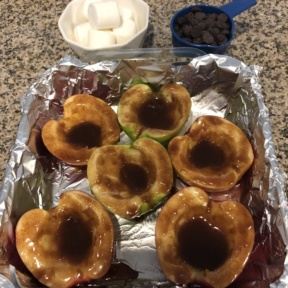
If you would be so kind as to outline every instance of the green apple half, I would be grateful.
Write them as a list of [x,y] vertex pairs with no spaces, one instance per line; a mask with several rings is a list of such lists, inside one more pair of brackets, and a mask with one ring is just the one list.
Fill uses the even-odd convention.
[[87,177],[92,191],[96,198],[113,213],[127,219],[138,217],[146,213],[152,209],[168,196],[172,187],[173,181],[173,168],[167,150],[158,142],[149,138],[140,138],[130,144],[118,145],[109,145],[97,148],[92,154],[87,166]]
[[98,279],[105,275],[111,266],[114,247],[114,229],[110,217],[102,205],[92,196],[80,191],[72,190],[61,194],[58,205],[47,211],[43,209],[32,209],[22,215],[17,224],[16,229],[16,247],[19,254],[26,267],[34,276],[39,281],[47,287],[68,287],[94,279]]
[[164,273],[169,280],[178,285],[188,285],[195,284],[206,287],[221,288],[226,287],[233,282],[242,271],[253,248],[255,235],[253,219],[247,208],[240,203],[231,200],[221,202],[210,200],[205,191],[196,187],[187,187],[179,191],[168,200],[163,207],[156,221],[155,232],[156,249],[160,264]]
[[191,100],[190,95],[186,88],[180,85],[173,83],[167,83],[162,86],[159,91],[155,91],[147,84],[137,84],[131,87],[124,93],[119,102],[117,114],[118,114],[118,120],[123,130],[130,138],[134,140],[141,137],[148,137],[162,143],[169,141],[172,137],[178,134],[186,122],[191,112]]

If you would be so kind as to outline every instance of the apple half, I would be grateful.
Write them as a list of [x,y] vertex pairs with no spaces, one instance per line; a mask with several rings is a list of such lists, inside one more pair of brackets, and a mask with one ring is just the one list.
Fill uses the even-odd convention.
[[180,178],[191,186],[196,186],[201,188],[208,192],[221,192],[233,188],[251,166],[254,160],[254,155],[252,146],[249,140],[243,131],[233,123],[223,118],[216,116],[201,116],[195,120],[187,133],[182,136],[176,136],[169,142],[168,151],[174,168]]
[[95,149],[88,162],[87,169],[87,177],[92,191],[96,198],[113,213],[127,219],[138,217],[146,213],[162,202],[169,194],[173,183],[173,168],[167,150],[158,142],[149,138],[140,138],[130,144],[118,145],[108,145]]
[[157,254],[161,266],[164,273],[169,280],[178,285],[187,285],[192,284],[203,285],[206,287],[221,288],[226,287],[233,282],[242,271],[248,259],[253,247],[255,234],[253,220],[249,210],[239,202],[229,201],[218,202],[209,199],[205,191],[200,188],[194,187],[186,187],[174,194],[164,205],[157,219],[155,229],[155,237]]
[[71,165],[87,165],[88,160],[95,148],[104,145],[117,143],[120,138],[120,127],[118,123],[117,116],[113,109],[105,102],[97,97],[86,94],[77,94],[66,99],[63,106],[64,111],[63,118],[59,120],[49,120],[44,126],[42,130],[42,136],[43,142],[50,153],[59,159]]
[[16,226],[16,248],[22,260],[28,269],[37,280],[48,287],[68,287],[94,279],[98,279],[105,275],[111,266],[114,247],[114,231],[112,222],[109,215],[101,204],[92,196],[80,191],[72,190],[61,194],[58,205],[50,210],[36,209],[30,210],[22,215]]
[[159,91],[155,91],[147,84],[137,84],[131,87],[124,93],[119,102],[117,113],[119,123],[124,131],[130,138],[134,140],[141,137],[148,137],[163,143],[167,142],[174,136],[178,134],[186,122],[191,112],[191,100],[190,95],[186,88],[178,84],[172,83],[167,83],[162,86]]

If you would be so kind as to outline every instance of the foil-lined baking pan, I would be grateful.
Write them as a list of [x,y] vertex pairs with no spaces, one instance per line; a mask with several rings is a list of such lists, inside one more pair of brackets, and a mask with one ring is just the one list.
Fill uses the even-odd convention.
[[[81,190],[91,195],[85,169],[76,168],[59,161],[48,154],[41,140],[41,129],[48,119],[61,119],[63,110],[62,104],[67,97],[79,93],[91,94],[106,100],[117,112],[117,102],[123,92],[137,79],[159,85],[172,81],[185,86],[191,94],[192,100],[191,115],[182,133],[187,129],[196,118],[202,115],[217,115],[228,119],[243,129],[251,141],[255,149],[255,162],[249,174],[244,195],[239,198],[237,192],[217,195],[222,199],[235,199],[242,202],[250,211],[255,223],[256,235],[254,248],[243,271],[230,287],[288,287],[288,260],[287,255],[288,233],[288,210],[285,192],[285,173],[279,169],[275,153],[269,117],[269,112],[265,105],[259,80],[260,67],[256,65],[248,66],[238,60],[228,56],[210,54],[201,56],[193,54],[191,58],[175,57],[154,58],[137,57],[130,59],[99,61],[86,62],[67,56],[45,72],[27,91],[20,100],[23,112],[15,142],[11,148],[11,154],[3,180],[0,197],[1,234],[0,238],[1,252],[0,272],[4,277],[0,281],[15,287],[39,287],[39,283],[26,274],[15,248],[14,228],[17,221],[25,211],[36,207],[46,209],[56,205],[60,194],[71,189]],[[126,220],[111,214],[115,227],[115,258],[110,272],[102,279],[80,286],[91,287],[176,287],[165,278],[158,262],[154,240],[155,222],[161,207],[140,219]],[[175,181],[175,188],[179,189],[184,185],[179,179]],[[122,133],[120,143],[130,141],[128,137]]]

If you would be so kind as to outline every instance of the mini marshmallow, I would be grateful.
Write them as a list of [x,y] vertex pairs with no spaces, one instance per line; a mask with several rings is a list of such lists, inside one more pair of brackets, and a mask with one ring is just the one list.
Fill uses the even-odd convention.
[[88,46],[88,34],[91,27],[88,21],[84,23],[80,24],[76,26],[75,26],[74,30],[74,34],[76,42],[77,42],[82,45],[87,46]]
[[91,3],[98,3],[104,1],[102,0],[83,0],[85,1],[81,0],[83,1],[82,4],[83,2],[82,6],[82,10],[83,11],[79,11],[80,13],[83,12],[82,13],[86,20],[88,20],[88,8]]
[[125,42],[135,35],[137,31],[135,22],[133,20],[129,19],[124,21],[123,21],[122,25],[118,27],[117,27],[112,30],[116,38],[116,42],[117,44],[121,44]]
[[119,5],[119,11],[121,16],[123,20],[124,21],[129,19],[133,20],[133,14],[131,10],[127,8],[123,7],[120,7]]
[[102,48],[114,45],[116,42],[114,33],[110,30],[100,30],[90,29],[88,35],[88,46],[91,48]]
[[121,18],[118,6],[116,2],[114,1],[105,1],[101,2],[91,3],[88,8],[88,19],[90,24],[92,28],[97,29],[108,29],[120,26],[121,24]]

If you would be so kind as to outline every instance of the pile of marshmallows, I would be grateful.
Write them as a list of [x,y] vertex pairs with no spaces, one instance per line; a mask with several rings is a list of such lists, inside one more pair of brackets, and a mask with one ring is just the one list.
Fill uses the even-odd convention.
[[79,24],[74,27],[74,34],[76,42],[89,48],[102,48],[117,44],[121,44],[129,40],[132,36],[136,34],[137,30],[132,11],[129,9],[119,6],[115,0],[84,0],[80,11],[76,11],[76,13],[82,13],[81,17],[84,21],[84,23]]

